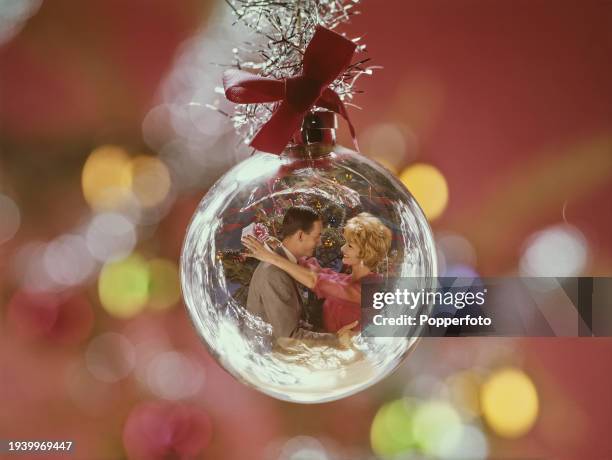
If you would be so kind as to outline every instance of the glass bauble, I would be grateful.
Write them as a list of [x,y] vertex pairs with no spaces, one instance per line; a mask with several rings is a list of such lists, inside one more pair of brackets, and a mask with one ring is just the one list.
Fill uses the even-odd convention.
[[[318,211],[323,218],[324,230],[316,256],[322,266],[341,271],[342,227],[347,220],[361,212],[368,212],[379,218],[393,233],[392,248],[381,272],[382,276],[394,276],[430,278],[436,276],[436,256],[431,230],[422,211],[407,189],[386,169],[362,155],[342,147],[316,145],[290,147],[281,155],[257,153],[234,167],[215,183],[198,206],[187,232],[181,259],[181,275],[184,298],[195,327],[215,359],[237,379],[273,397],[294,402],[313,403],[339,399],[364,389],[388,375],[416,345],[417,338],[377,338],[356,336],[349,347],[320,346],[298,341],[279,347],[271,333],[271,326],[260,318],[247,312],[245,307],[250,279],[258,261],[245,257],[240,237],[244,228],[255,222],[259,232],[276,236],[284,211],[292,205],[307,205]],[[320,301],[302,290],[308,322],[319,328]]]

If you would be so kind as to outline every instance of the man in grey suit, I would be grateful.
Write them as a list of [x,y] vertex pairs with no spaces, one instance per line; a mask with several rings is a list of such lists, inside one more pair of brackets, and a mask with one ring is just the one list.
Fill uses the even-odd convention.
[[[277,267],[262,261],[255,270],[249,286],[247,305],[247,310],[272,325],[274,339],[285,337],[298,338],[327,338],[328,334],[317,334],[300,327],[300,320],[302,316],[303,306],[302,299],[295,281],[289,274]],[[303,206],[294,206],[287,211],[284,217],[281,230],[282,236],[282,244],[276,249],[277,253],[294,262],[301,257],[313,255],[315,249],[320,243],[322,228],[322,222],[320,216],[313,209]]]

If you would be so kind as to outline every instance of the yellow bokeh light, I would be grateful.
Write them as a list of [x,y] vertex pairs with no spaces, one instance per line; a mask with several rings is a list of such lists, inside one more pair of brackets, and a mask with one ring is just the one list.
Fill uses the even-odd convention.
[[480,403],[479,399],[480,391],[480,379],[478,375],[471,371],[462,371],[452,375],[447,379],[447,383],[449,390],[451,399],[455,407],[459,408],[463,417],[470,420],[480,415]]
[[484,417],[491,429],[500,436],[508,438],[517,438],[527,433],[536,421],[539,406],[537,392],[535,386],[527,375],[519,369],[508,368],[496,372],[483,383],[481,391],[481,406]]
[[171,181],[168,169],[164,163],[157,158],[148,156],[138,156],[132,160],[132,191],[143,207],[153,207],[162,203],[170,191]]
[[106,264],[101,271],[98,281],[98,292],[101,304],[108,313],[116,317],[125,318],[132,317],[141,312],[146,305],[149,297],[149,267],[144,258],[138,255],[132,255],[124,259]]
[[412,436],[412,413],[413,409],[409,403],[405,400],[397,400],[385,404],[379,409],[372,423],[370,435],[372,449],[378,456],[393,456],[413,450],[415,446],[414,440]]
[[175,263],[169,260],[161,259],[154,259],[149,262],[149,274],[150,278],[149,289],[149,307],[159,310],[168,308],[174,305],[179,301],[181,292],[178,273],[178,269]]
[[427,164],[417,163],[405,169],[400,175],[400,179],[413,195],[423,210],[428,219],[433,220],[440,216],[447,206],[449,194],[446,180],[440,171],[433,166]]
[[121,205],[131,194],[132,177],[130,159],[127,153],[121,147],[108,145],[95,149],[89,156],[85,163],[82,173],[82,188],[85,199],[90,206],[95,209],[113,209]]

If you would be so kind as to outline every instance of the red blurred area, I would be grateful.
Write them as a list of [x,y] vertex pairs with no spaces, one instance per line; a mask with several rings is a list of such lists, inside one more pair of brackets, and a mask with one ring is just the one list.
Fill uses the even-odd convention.
[[3,135],[22,142],[65,142],[66,138],[77,139],[83,136],[102,135],[108,131],[129,136],[139,133],[142,119],[153,102],[160,80],[170,67],[177,47],[199,27],[211,6],[210,2],[187,1],[181,3],[180,7],[172,7],[162,0],[122,2],[118,0],[86,2],[66,0],[43,3],[39,12],[31,18],[18,36],[0,48],[2,108],[0,112],[0,123]]
[[419,160],[433,163],[443,171],[449,183],[450,201],[447,213],[435,225],[455,229],[475,242],[481,263],[481,273],[501,274],[516,264],[522,242],[529,233],[545,225],[561,221],[564,204],[566,218],[581,229],[596,246],[596,261],[591,270],[596,274],[610,273],[612,262],[612,208],[606,198],[612,193],[612,152],[606,159],[598,158],[598,172],[591,169],[595,161],[588,151],[588,144],[612,137],[612,3],[597,1],[455,1],[451,0],[415,1],[389,0],[383,6],[365,1],[362,15],[356,16],[347,30],[356,35],[363,35],[374,63],[385,67],[371,78],[361,79],[359,85],[365,92],[357,102],[365,110],[351,112],[359,128],[367,126],[373,119],[406,122],[415,131],[420,142]]

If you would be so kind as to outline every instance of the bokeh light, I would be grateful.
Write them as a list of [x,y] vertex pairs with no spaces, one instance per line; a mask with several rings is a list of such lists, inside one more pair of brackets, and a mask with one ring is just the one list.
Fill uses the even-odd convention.
[[11,239],[18,231],[21,221],[21,216],[18,205],[6,195],[0,194],[0,244],[1,244]]
[[149,371],[150,365],[156,356],[171,351],[172,349],[165,326],[156,325],[150,328],[142,327],[142,325],[135,331],[130,328],[125,332],[129,335],[135,346],[137,360],[135,370],[135,376],[143,388],[150,390],[149,385]]
[[23,289],[32,292],[48,292],[58,290],[58,285],[51,277],[47,269],[45,262],[45,256],[47,249],[47,245],[39,241],[32,241],[20,247],[16,252],[12,261],[12,268],[15,277]]
[[462,460],[468,459],[471,460],[483,460],[489,457],[489,447],[487,439],[484,433],[477,427],[470,425],[464,425],[462,428],[461,438],[454,448],[444,454],[444,458]]
[[416,136],[407,126],[390,123],[372,125],[360,137],[360,144],[363,152],[384,166],[395,174],[406,162],[413,161],[416,156],[418,148],[418,142]]
[[101,303],[105,310],[113,316],[124,318],[132,317],[143,310],[148,300],[149,286],[149,275],[148,266],[143,257],[136,253],[122,260],[108,263],[103,268],[98,279],[98,291]]
[[134,368],[135,362],[135,352],[134,347],[130,341],[123,335],[113,332],[106,332],[94,338],[89,344],[85,352],[86,366],[90,373],[97,379],[103,382],[111,383],[116,382],[125,378],[131,373]]
[[477,262],[476,252],[472,244],[464,237],[458,233],[447,231],[444,231],[436,233],[436,247],[438,251],[443,253],[444,260],[447,265],[463,264],[474,267]]
[[10,1],[0,1],[0,45],[8,41],[18,33],[30,17],[36,14],[42,3],[42,0],[30,0]]
[[180,288],[180,284],[177,265],[173,261],[158,258],[149,261],[149,275],[150,279],[149,288],[149,307],[153,309],[159,310],[168,308],[178,303],[181,293]]
[[168,195],[171,185],[170,175],[168,169],[164,163],[157,158],[148,156],[138,156],[132,160],[132,178],[131,183],[132,187],[132,191],[143,207],[148,208],[156,206],[162,203]]
[[431,165],[422,163],[417,163],[405,169],[399,176],[400,179],[413,195],[429,219],[433,220],[439,217],[444,211],[448,203],[449,193],[446,180],[443,175],[438,169]]
[[[179,65],[167,79],[167,93],[181,92],[176,97],[181,101],[191,101],[187,103],[167,103],[151,108],[142,121],[142,132],[145,142],[154,150],[159,153],[159,157],[168,168],[173,181],[173,191],[180,191],[194,187],[201,188],[211,184],[222,174],[237,161],[249,155],[248,147],[244,144],[236,145],[230,133],[232,125],[226,117],[208,107],[208,97],[214,90],[216,84],[207,72],[199,71],[193,63],[204,59],[208,62],[210,58],[201,58],[200,53],[211,51],[198,46],[193,49],[189,44],[182,51],[186,54],[179,61],[189,63],[184,67]],[[219,108],[230,110],[224,97],[221,101],[215,101]],[[189,83],[197,81],[197,87],[191,87]],[[222,23],[216,26],[222,28]]]
[[203,386],[205,377],[203,368],[193,359],[179,352],[173,351],[161,353],[153,358],[149,364],[147,372],[147,382],[150,389],[155,395],[161,398],[171,400],[177,400],[194,396],[198,393]]
[[484,418],[493,431],[500,436],[508,438],[517,438],[527,433],[534,424],[538,416],[539,406],[538,396],[535,386],[529,377],[521,370],[514,368],[505,368],[494,373],[484,382],[481,391],[481,402]]
[[50,278],[55,282],[63,286],[72,286],[80,284],[89,278],[96,267],[96,264],[87,248],[86,240],[80,235],[63,235],[47,245],[44,254],[44,264]]
[[210,444],[212,436],[212,424],[207,414],[200,408],[172,402],[148,401],[135,406],[129,414],[123,429],[123,443],[130,459],[197,458],[203,449]]
[[536,233],[529,238],[520,261],[520,270],[523,275],[537,277],[564,277],[577,276],[584,271],[588,258],[588,245],[586,239],[580,230],[568,224],[560,224],[546,228]]
[[329,460],[330,458],[327,454],[326,450],[322,443],[316,438],[308,436],[297,436],[286,441],[282,447],[278,460]]
[[456,265],[446,266],[442,272],[442,276],[446,277],[467,278],[478,278],[479,276],[478,272],[472,267],[467,265],[458,264]]
[[420,375],[415,375],[407,384],[404,391],[404,395],[408,398],[412,398],[412,397],[425,400],[428,399],[434,399],[446,394],[447,390],[446,383],[436,375],[425,373]]
[[27,339],[41,340],[62,345],[72,345],[80,343],[89,336],[93,325],[94,315],[92,307],[88,300],[82,295],[71,295],[52,292],[39,292],[17,291],[9,301],[7,311],[7,322],[13,331]]
[[412,422],[412,431],[415,442],[421,449],[425,453],[432,456],[445,457],[455,450],[460,443],[463,432],[463,427],[460,416],[454,408],[447,402],[433,400],[425,402],[417,407],[414,414]]
[[122,214],[114,213],[102,213],[95,216],[91,221],[86,232],[86,238],[87,246],[93,257],[102,262],[118,260],[123,258],[130,254],[135,247],[137,239],[136,230],[134,224]]
[[95,149],[88,157],[83,168],[81,180],[84,198],[93,209],[101,209],[106,210],[119,208],[128,199],[131,193],[132,175],[130,157],[124,149],[117,146],[107,145]]
[[447,378],[447,383],[450,395],[450,399],[454,406],[460,410],[462,418],[469,421],[479,416],[481,412],[479,399],[480,393],[480,377],[473,371],[467,370],[453,374]]
[[372,423],[370,434],[370,438],[372,450],[379,456],[390,457],[409,452],[415,448],[416,446],[412,431],[414,403],[407,399],[401,399],[385,403],[377,412]]

